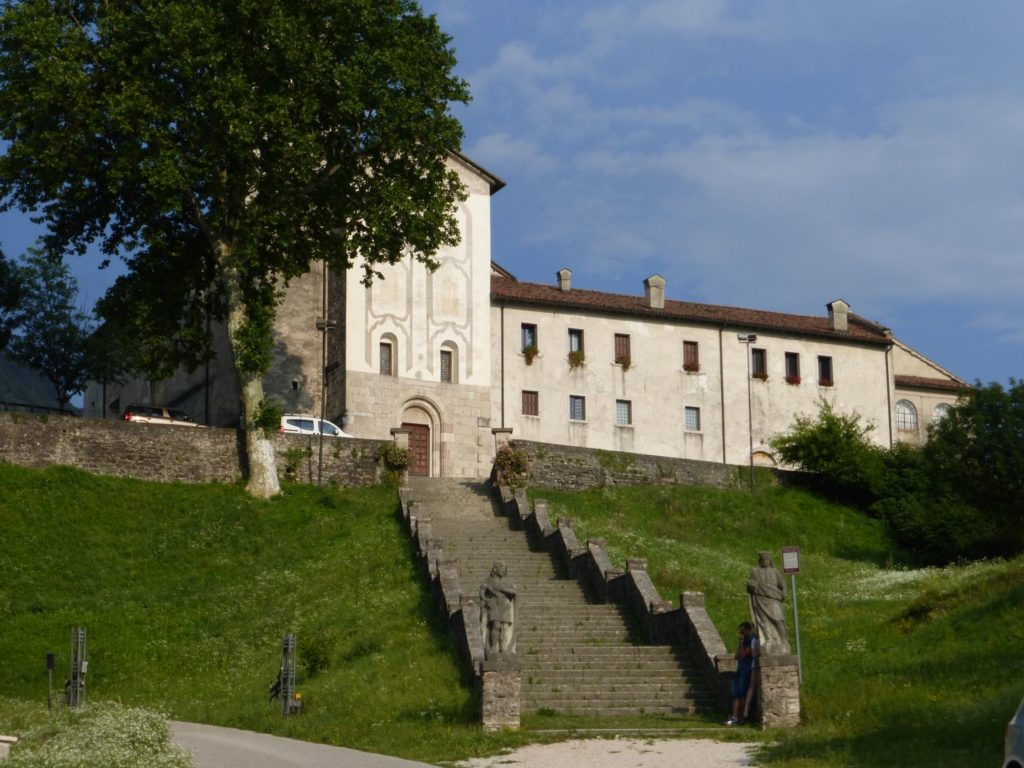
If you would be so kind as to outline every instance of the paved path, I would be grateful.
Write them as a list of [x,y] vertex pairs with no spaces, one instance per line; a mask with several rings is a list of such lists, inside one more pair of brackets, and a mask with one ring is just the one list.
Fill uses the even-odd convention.
[[195,768],[429,768],[428,764],[349,749],[318,744],[242,730],[190,723],[172,722],[173,738],[176,743],[193,753]]

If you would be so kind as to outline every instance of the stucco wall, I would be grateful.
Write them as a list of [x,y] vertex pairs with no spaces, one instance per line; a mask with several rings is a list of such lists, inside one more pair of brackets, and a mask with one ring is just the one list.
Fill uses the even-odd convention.
[[[821,398],[843,412],[858,413],[877,427],[872,437],[881,445],[888,445],[889,374],[883,347],[759,332],[755,348],[765,349],[768,380],[751,379],[748,405],[747,346],[737,341],[737,334],[748,330],[620,316],[544,310],[527,306],[497,306],[492,309],[492,345],[496,351],[492,386],[493,424],[513,428],[513,438],[614,451],[629,451],[740,465],[749,462],[751,421],[754,453],[769,452],[768,439],[789,427],[796,415],[816,413]],[[568,365],[569,328],[584,331],[585,365],[574,370]],[[522,352],[521,325],[536,325],[539,353],[528,366]],[[630,335],[630,369],[614,361],[614,334]],[[694,373],[683,369],[683,341],[698,342],[700,370]],[[818,355],[832,357],[834,386],[820,386],[817,377]],[[785,381],[785,352],[799,354],[801,376],[799,384]],[[574,395],[586,398],[586,419],[581,421],[569,419],[569,397]],[[539,416],[527,416],[522,413],[522,391],[538,392]],[[632,426],[616,425],[616,400],[631,402]],[[685,408],[699,408],[700,431],[685,430]]]

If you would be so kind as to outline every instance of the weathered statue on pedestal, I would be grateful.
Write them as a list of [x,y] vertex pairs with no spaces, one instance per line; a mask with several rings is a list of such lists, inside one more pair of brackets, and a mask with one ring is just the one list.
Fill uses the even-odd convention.
[[788,637],[783,602],[786,596],[786,588],[782,574],[775,568],[770,552],[762,550],[759,554],[759,565],[752,571],[747,583],[747,589],[751,614],[755,624],[760,644],[760,652],[762,656],[787,655],[791,653]]
[[490,574],[480,587],[481,604],[481,620],[485,659],[489,659],[499,654],[515,653],[514,625],[516,588],[514,582],[508,577],[505,562],[495,561]]

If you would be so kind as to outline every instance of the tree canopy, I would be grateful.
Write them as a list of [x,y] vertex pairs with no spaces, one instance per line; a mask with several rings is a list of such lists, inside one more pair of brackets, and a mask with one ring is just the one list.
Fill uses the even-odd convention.
[[22,288],[19,273],[15,265],[7,260],[4,254],[0,250],[0,350],[4,349],[16,324],[16,311],[21,300]]
[[65,263],[37,249],[30,249],[19,271],[24,290],[18,317],[18,331],[10,341],[8,354],[11,359],[39,372],[51,383],[60,410],[65,410],[72,396],[84,390],[88,371],[88,341],[92,325],[92,317],[78,306],[78,288]]
[[[46,229],[47,250],[81,253],[95,242],[108,258],[123,258],[128,268],[99,305],[103,316],[131,329],[146,351],[145,363],[151,374],[168,374],[177,364],[195,365],[210,353],[205,317],[227,321],[242,387],[244,413],[253,415],[263,397],[259,378],[269,364],[270,330],[283,286],[321,260],[334,269],[349,269],[358,255],[365,262],[364,280],[373,279],[376,264],[392,263],[411,252],[428,263],[441,246],[459,241],[454,209],[464,190],[445,160],[461,144],[461,128],[449,105],[469,100],[466,83],[452,74],[455,59],[449,39],[413,0],[156,0],[142,4],[117,0],[6,0],[0,20],[0,138],[9,143],[0,161],[0,206],[33,211]],[[250,490],[266,496],[277,491],[270,448],[249,434]]]

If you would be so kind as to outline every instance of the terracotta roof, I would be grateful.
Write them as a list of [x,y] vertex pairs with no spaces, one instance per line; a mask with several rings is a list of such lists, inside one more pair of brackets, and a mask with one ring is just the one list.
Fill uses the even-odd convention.
[[493,275],[491,281],[492,302],[555,308],[571,311],[626,315],[642,318],[663,318],[667,320],[758,330],[841,339],[869,344],[888,345],[892,340],[880,325],[850,313],[847,332],[832,331],[827,316],[804,316],[725,306],[666,300],[664,309],[653,309],[646,306],[644,297],[577,289],[563,292],[556,286],[516,281]]
[[895,385],[897,388],[920,389],[928,389],[952,392],[964,392],[972,387],[961,382],[947,379],[904,375],[895,375]]

